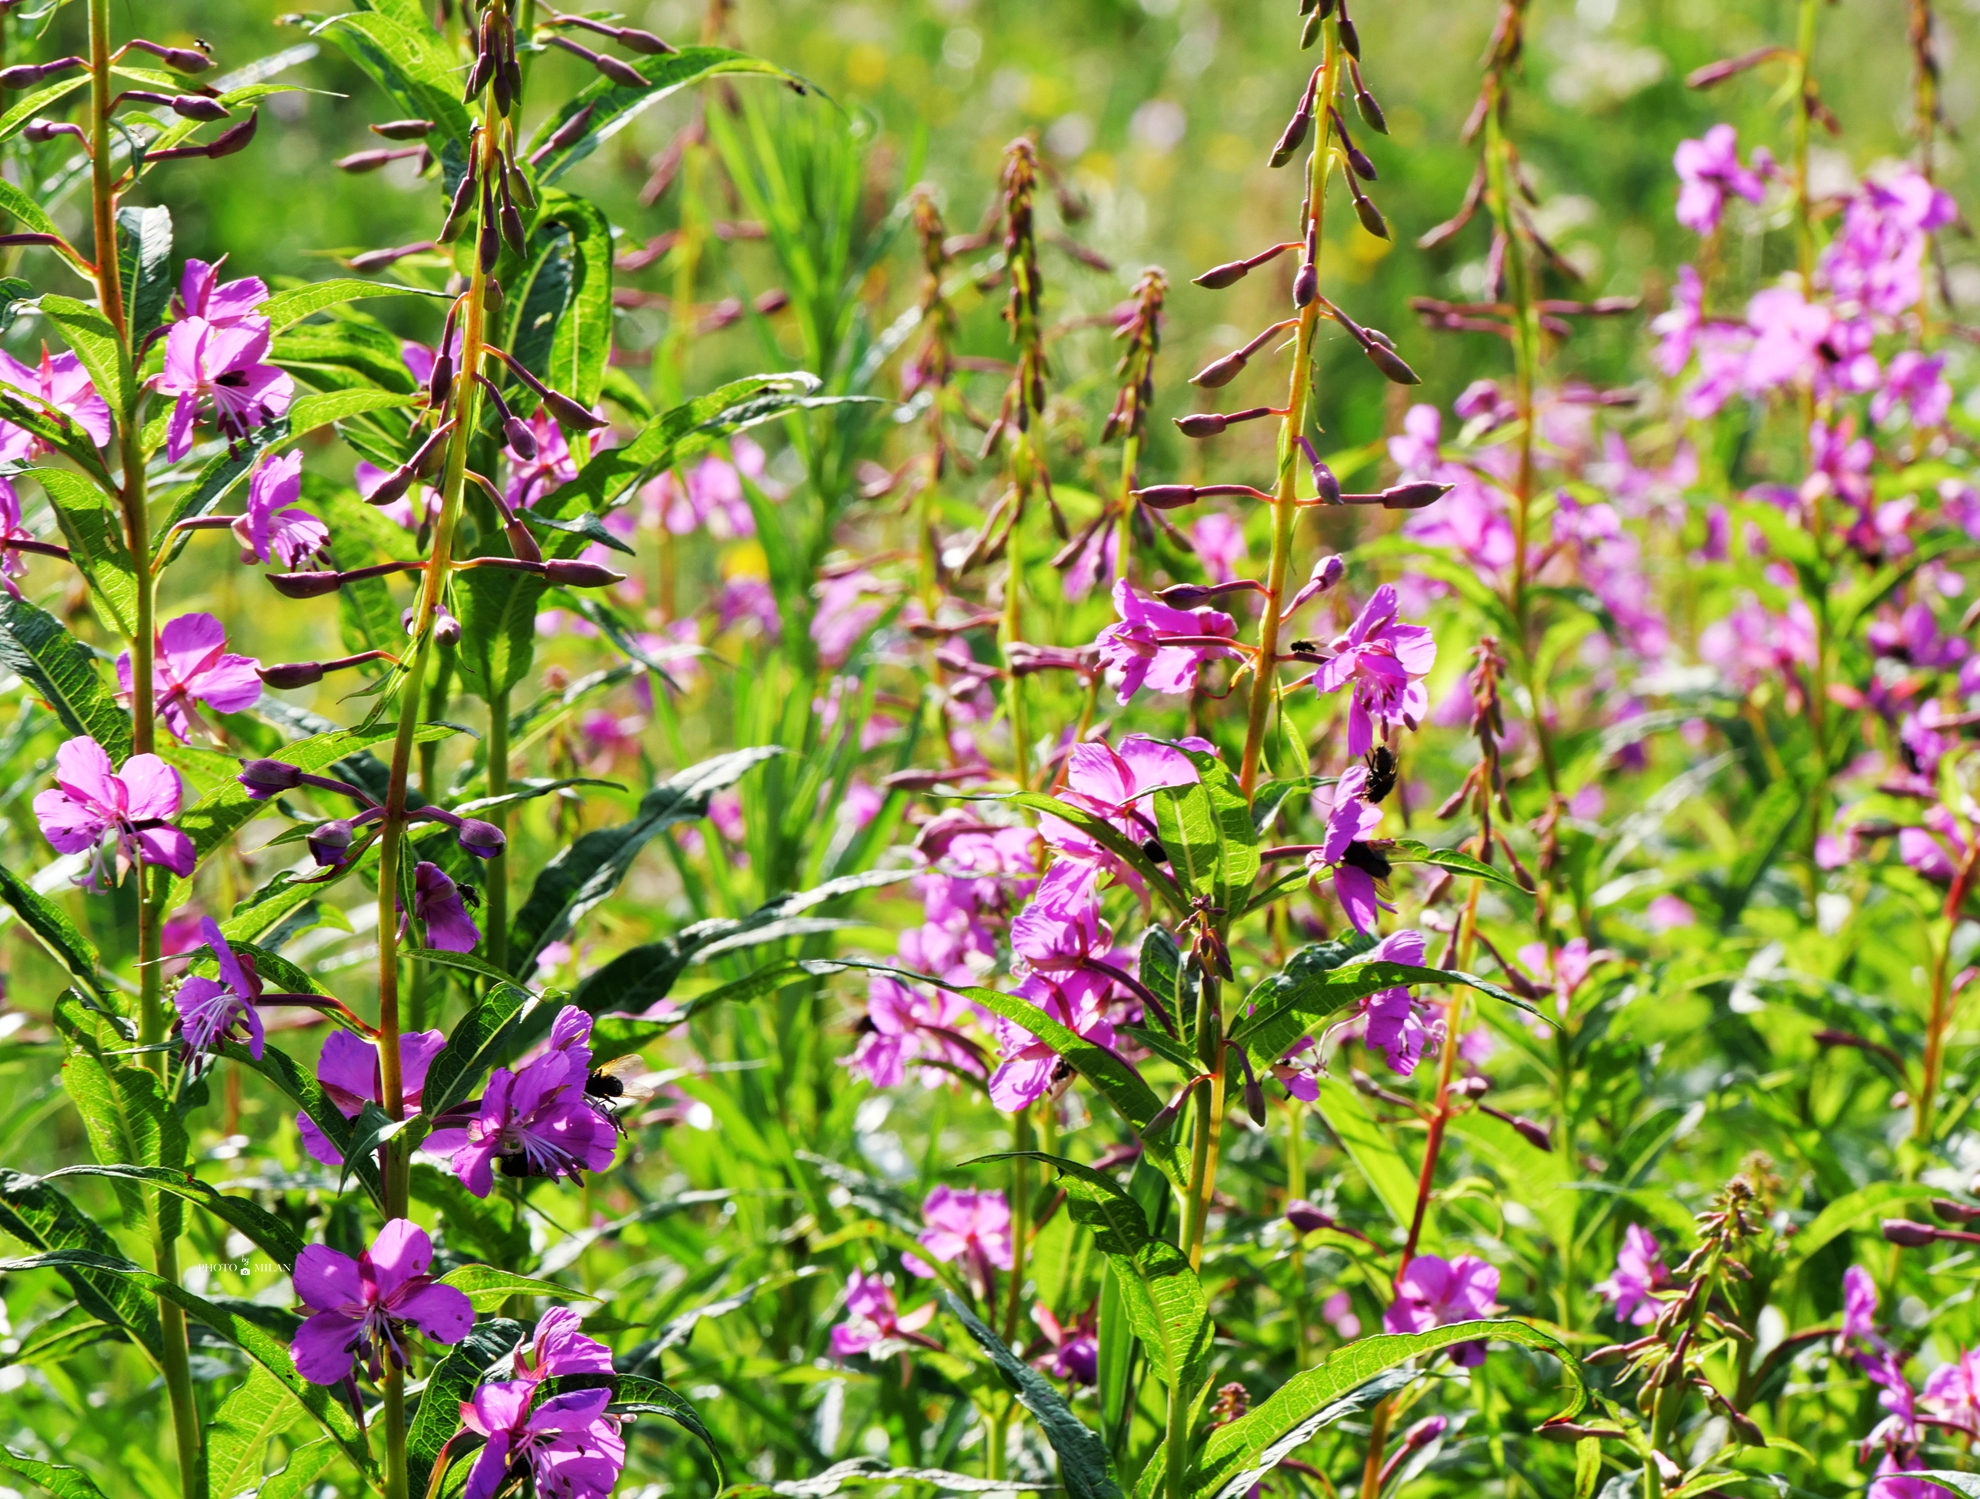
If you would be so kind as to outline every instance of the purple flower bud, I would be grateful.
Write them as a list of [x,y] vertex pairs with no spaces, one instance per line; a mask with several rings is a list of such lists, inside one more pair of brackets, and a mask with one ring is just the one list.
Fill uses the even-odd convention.
[[1393,350],[1372,337],[1362,345],[1364,353],[1391,382],[1402,385],[1415,385],[1421,383],[1420,378]]
[[538,443],[527,423],[513,415],[509,415],[503,423],[503,428],[508,447],[524,462],[532,461],[538,454]]
[[1294,307],[1302,309],[1311,304],[1317,296],[1318,278],[1317,266],[1310,260],[1303,262],[1295,278],[1292,291]]
[[542,398],[560,425],[586,431],[597,430],[609,425],[606,418],[596,415],[571,398],[553,390],[542,391]]
[[147,52],[157,57],[169,67],[181,72],[201,72],[213,67],[213,59],[201,51],[164,46],[146,39],[134,39],[126,45],[131,48]]
[[258,127],[258,110],[250,113],[246,120],[224,132],[204,148],[204,154],[210,159],[218,159],[240,152],[253,140]]
[[1948,1199],[1933,1199],[1930,1204],[1934,1214],[1944,1221],[1952,1223],[1971,1223],[1980,1217],[1980,1208],[1961,1203]]
[[534,563],[543,561],[540,546],[526,525],[518,518],[505,523],[504,529],[513,556],[522,561]]
[[1385,136],[1389,133],[1385,116],[1375,97],[1361,84],[1358,68],[1353,73],[1355,105],[1358,113],[1365,124],[1377,133]]
[[1318,495],[1328,504],[1338,504],[1342,502],[1342,492],[1337,478],[1329,466],[1315,458],[1311,465],[1312,475]]
[[1884,1219],[1881,1225],[1883,1237],[1888,1241],[1904,1247],[1920,1247],[1932,1243],[1937,1237],[1939,1231],[1930,1226],[1903,1219]]
[[38,119],[29,122],[22,131],[25,138],[34,143],[44,143],[59,135],[70,134],[81,140],[87,140],[87,136],[80,126],[72,122],[47,121]]
[[598,563],[574,559],[558,559],[544,562],[545,576],[550,583],[563,586],[583,588],[608,586],[624,580],[624,574]]
[[1289,162],[1305,141],[1311,122],[1311,116],[1303,101],[1301,106],[1286,126],[1275,146],[1269,161],[1269,167],[1278,168]]
[[293,789],[300,784],[303,772],[297,767],[278,760],[262,758],[244,762],[237,779],[248,791],[252,799],[259,800]]
[[502,853],[506,846],[506,838],[502,831],[492,823],[471,818],[462,820],[456,829],[457,844],[463,851],[477,858],[488,859]]
[[368,127],[371,132],[389,140],[409,140],[424,138],[435,128],[433,120],[411,118],[372,124]]
[[1201,388],[1219,388],[1229,383],[1248,365],[1248,356],[1242,349],[1214,361],[1191,378],[1190,383]]
[[1441,1437],[1448,1428],[1448,1419],[1442,1416],[1431,1416],[1415,1423],[1404,1433],[1398,1446],[1399,1453],[1413,1451]]
[[1198,497],[1198,490],[1196,486],[1178,484],[1167,484],[1147,487],[1134,492],[1137,499],[1151,508],[1161,510],[1182,508],[1195,503]]
[[1238,260],[1215,266],[1193,278],[1193,284],[1209,289],[1224,289],[1234,284],[1247,275],[1251,267],[1246,261]]
[[207,122],[230,118],[230,111],[216,99],[196,94],[182,94],[172,97],[170,106],[176,114],[184,118]]
[[1247,1113],[1254,1125],[1264,1129],[1268,1118],[1264,1090],[1247,1066],[1243,1094]]
[[1310,50],[1319,40],[1324,17],[1318,14],[1309,17],[1303,26],[1299,42],[1299,49],[1303,51]]
[[1550,1152],[1552,1148],[1552,1138],[1551,1129],[1544,1124],[1522,1117],[1514,1117],[1511,1122],[1517,1133],[1530,1144],[1544,1152]]
[[623,87],[642,90],[649,86],[644,76],[633,66],[607,54],[593,54],[593,66],[609,80]]
[[1228,425],[1228,419],[1223,413],[1195,413],[1173,419],[1183,435],[1192,438],[1206,438],[1224,433]]
[[498,215],[498,221],[503,239],[518,256],[525,254],[526,238],[522,219],[511,198],[507,183],[507,177],[504,173],[500,194],[501,204]]
[[1381,492],[1380,497],[1383,507],[1391,509],[1421,509],[1433,503],[1454,488],[1451,484],[1428,481],[1417,481],[1389,487]]
[[1378,180],[1378,173],[1371,159],[1350,141],[1343,132],[1344,153],[1351,170],[1364,181],[1371,182]]
[[551,135],[544,145],[531,154],[529,161],[532,166],[539,164],[545,156],[572,146],[585,135],[595,108],[595,104],[588,104],[573,115]]
[[1351,198],[1356,215],[1362,226],[1369,234],[1385,240],[1390,237],[1388,228],[1382,215],[1367,195],[1360,191],[1351,174],[1346,180],[1350,188]]
[[258,668],[258,674],[267,687],[277,689],[298,688],[320,682],[324,675],[324,666],[318,662],[294,663],[265,665]]
[[678,49],[662,38],[650,32],[630,27],[619,27],[614,34],[619,43],[643,55],[677,54]]
[[462,633],[462,626],[459,619],[442,609],[438,613],[434,623],[432,635],[435,643],[445,647],[452,647],[459,643]]
[[458,236],[464,218],[473,201],[478,182],[474,172],[471,170],[463,176],[456,189],[438,237],[442,243],[450,242]]
[[335,160],[332,164],[340,170],[355,174],[361,174],[377,170],[402,157],[407,152],[398,148],[380,148],[354,153]]
[[70,57],[39,64],[23,64],[0,69],[0,89],[20,89],[29,87],[49,77],[86,66],[85,59],[79,56]]
[[1315,566],[1312,577],[1319,585],[1320,591],[1327,591],[1338,585],[1345,574],[1345,561],[1339,554],[1333,554],[1328,556]]
[[1301,1234],[1335,1226],[1335,1220],[1307,1199],[1291,1199],[1286,1206],[1285,1216],[1291,1227]]
[[344,863],[355,836],[352,822],[342,819],[334,819],[318,825],[307,837],[306,844],[311,855],[320,867],[336,867]]
[[436,241],[426,240],[401,246],[381,248],[351,256],[347,262],[349,268],[360,273],[368,273],[385,269],[407,257],[436,249]]
[[336,571],[303,571],[287,573],[270,573],[265,575],[277,592],[290,599],[307,599],[320,597],[336,592],[341,586],[342,574]]
[[1358,61],[1361,55],[1357,28],[1346,14],[1341,14],[1337,24],[1337,32],[1342,46],[1349,56]]

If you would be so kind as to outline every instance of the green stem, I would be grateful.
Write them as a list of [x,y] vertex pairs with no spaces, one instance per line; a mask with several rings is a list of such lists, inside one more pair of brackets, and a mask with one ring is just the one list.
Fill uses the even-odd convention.
[[[1273,506],[1274,528],[1259,638],[1259,655],[1255,663],[1240,781],[1246,795],[1251,797],[1257,781],[1261,754],[1278,686],[1277,652],[1296,518],[1297,439],[1301,433],[1310,396],[1314,339],[1319,315],[1317,300],[1300,311],[1289,394],[1279,440],[1279,466]],[[1315,110],[1318,132],[1308,176],[1308,197],[1317,257],[1324,240],[1325,195],[1332,149],[1332,125],[1329,109],[1337,95],[1340,65],[1338,42],[1330,26],[1323,42],[1322,74]]]
[[1805,285],[1812,276],[1816,259],[1809,187],[1809,164],[1812,117],[1809,109],[1812,59],[1818,14],[1817,0],[1800,0],[1793,74],[1794,109],[1792,182],[1794,197],[1798,265]]
[[[1023,573],[1022,526],[1030,484],[1024,481],[1016,485],[1006,544],[1009,569],[1005,590],[1002,626],[1002,643],[1006,664],[1006,693],[1007,715],[1012,735],[1014,775],[1019,790],[1029,789],[1030,777],[1029,755],[1030,745],[1023,678],[1009,667],[1011,647],[1022,639],[1020,609]],[[1029,475],[1023,448],[1030,440],[1020,439],[1020,451],[1015,466]]]
[[[485,880],[486,945],[488,960],[495,966],[506,970],[508,963],[508,870],[506,849],[488,861]],[[488,707],[489,725],[486,785],[491,798],[508,794],[510,753],[509,740],[510,715],[509,694],[506,689],[491,696]],[[508,807],[493,808],[490,818],[507,838],[511,827]]]
[[1029,1106],[1013,1115],[1013,1149],[1019,1154],[1011,1162],[1010,1202],[1013,1262],[1009,1277],[1004,1315],[1004,1334],[1006,1342],[1017,1342],[1022,1321],[1022,1296],[1026,1275],[1030,1219],[1030,1174],[1023,1153],[1035,1149]]

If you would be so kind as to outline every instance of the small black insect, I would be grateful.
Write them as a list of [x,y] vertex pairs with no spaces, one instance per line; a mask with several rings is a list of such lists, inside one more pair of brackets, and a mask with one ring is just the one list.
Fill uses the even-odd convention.
[[1369,774],[1364,793],[1365,799],[1370,803],[1380,803],[1394,788],[1397,782],[1398,768],[1394,753],[1385,745],[1376,745],[1365,758]]
[[502,1175],[513,1178],[523,1178],[530,1175],[528,1156],[521,1152],[500,1154],[497,1158]]
[[608,1073],[595,1071],[586,1076],[584,1091],[588,1096],[614,1099],[622,1097],[625,1092],[625,1085],[621,1079]]
[[1298,654],[1302,653],[1309,654],[1317,653],[1318,648],[1316,643],[1309,640],[1299,639],[1292,642],[1290,647],[1293,653]]
[[480,909],[481,899],[478,888],[473,884],[463,881],[457,885],[458,892],[465,906],[470,909]]
[[1389,878],[1392,866],[1386,857],[1365,843],[1357,841],[1349,844],[1343,855],[1343,862],[1368,874],[1377,879]]
[[1158,840],[1151,838],[1144,841],[1142,845],[1142,851],[1154,862],[1158,864],[1167,864],[1168,856],[1165,849]]

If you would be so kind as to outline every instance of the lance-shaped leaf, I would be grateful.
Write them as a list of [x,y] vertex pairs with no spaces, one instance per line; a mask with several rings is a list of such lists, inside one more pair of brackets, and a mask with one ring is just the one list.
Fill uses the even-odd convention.
[[575,1299],[598,1300],[594,1295],[549,1281],[507,1272],[485,1264],[469,1264],[456,1267],[440,1277],[440,1282],[463,1292],[477,1311],[494,1311],[511,1296],[546,1296],[564,1300]]
[[360,300],[408,296],[436,298],[446,295],[426,288],[350,278],[335,278],[275,292],[257,310],[257,314],[268,317],[273,333],[280,334],[315,314]]
[[1143,845],[1098,815],[1042,793],[1018,791],[995,799],[1044,813],[1067,823],[1127,863],[1171,909],[1179,917],[1189,914],[1189,901],[1173,877],[1150,857]]
[[128,420],[136,392],[136,383],[129,364],[123,341],[102,313],[86,302],[50,293],[39,300],[40,310],[56,327],[84,367],[120,425]]
[[[0,418],[16,426],[69,457],[107,487],[111,482],[101,455],[89,436],[67,413],[32,400],[16,388],[0,386]],[[7,278],[0,281],[0,323],[4,323],[14,307],[6,295],[18,284]]]
[[41,1178],[46,1182],[56,1182],[72,1177],[94,1177],[144,1184],[200,1206],[237,1231],[276,1261],[284,1271],[290,1271],[304,1244],[288,1224],[245,1196],[224,1193],[181,1169],[114,1164],[94,1164],[64,1168]]
[[966,1475],[939,1469],[891,1467],[883,1458],[863,1457],[844,1459],[810,1478],[783,1481],[773,1487],[778,1499],[828,1499],[846,1489],[867,1486],[885,1486],[891,1489],[903,1484],[920,1484],[946,1493],[977,1494],[1053,1490],[1056,1484]]
[[256,1070],[273,1084],[310,1118],[345,1159],[348,1171],[355,1175],[375,1203],[382,1206],[382,1190],[374,1158],[355,1150],[355,1127],[332,1102],[313,1076],[304,1073],[287,1054],[271,1044],[264,1047],[262,1056],[257,1059],[239,1042],[227,1041],[222,1050],[230,1061]]
[[[638,88],[599,76],[539,125],[524,154],[545,183],[551,183],[648,109],[675,92],[715,76],[756,74],[795,84],[793,76],[770,63],[741,52],[715,47],[695,46],[674,53],[636,58],[632,65],[646,82]],[[579,113],[587,113],[584,123],[573,128],[574,137],[553,147],[549,144]]]
[[[0,1168],[0,1229],[37,1251],[81,1250],[114,1257],[118,1246],[96,1222],[82,1214],[60,1192],[33,1176]],[[157,1367],[162,1362],[160,1325],[155,1301],[123,1277],[84,1266],[68,1266],[61,1271],[79,1305],[103,1323],[126,1331]]]
[[296,1408],[287,1388],[259,1364],[250,1364],[246,1380],[231,1391],[207,1425],[207,1462],[210,1478],[208,1493],[216,1499],[230,1499],[253,1491],[260,1486],[268,1443],[294,1423]]
[[61,909],[4,866],[0,864],[0,896],[39,943],[74,980],[79,988],[107,1001],[112,991],[100,973],[100,957],[93,943],[69,919]]
[[1181,1248],[1151,1232],[1140,1204],[1109,1177],[1091,1167],[1048,1153],[1028,1150],[982,1158],[990,1161],[1020,1158],[1040,1161],[1055,1169],[1073,1219],[1093,1231],[1095,1246],[1109,1259],[1119,1280],[1131,1326],[1161,1380],[1193,1401],[1205,1387],[1213,1329],[1205,1290]]
[[1035,1370],[1022,1360],[953,1293],[944,1292],[943,1298],[951,1312],[983,1350],[1002,1379],[1037,1422],[1059,1459],[1061,1481],[1071,1499],[1123,1499],[1123,1493],[1105,1444],[1072,1413],[1059,1393]]
[[284,1468],[267,1479],[260,1487],[255,1499],[306,1499],[326,1471],[337,1459],[340,1447],[328,1437],[293,1449]]
[[664,1416],[694,1436],[708,1453],[715,1470],[718,1491],[727,1487],[725,1469],[720,1450],[713,1436],[691,1403],[660,1380],[623,1373],[614,1377],[612,1411],[623,1414],[656,1414]]
[[163,206],[119,208],[116,215],[118,257],[125,296],[130,337],[137,343],[161,325],[173,291],[170,263],[173,245],[173,224],[170,210]]
[[1508,873],[1458,850],[1434,848],[1412,839],[1375,840],[1371,845],[1392,863],[1424,863],[1459,874],[1482,879],[1529,896],[1533,893],[1520,884]]
[[100,676],[96,658],[50,614],[21,598],[0,592],[0,666],[14,672],[51,708],[71,735],[93,737],[118,766],[132,753],[132,733],[128,714],[118,706]]
[[455,61],[428,26],[410,26],[375,8],[356,10],[329,18],[313,28],[313,34],[331,41],[376,83],[406,115],[433,120],[448,138],[465,146],[469,139],[470,117],[460,98],[460,75]]
[[1160,841],[1176,879],[1188,896],[1203,901],[1225,916],[1218,924],[1223,930],[1242,907],[1259,870],[1258,834],[1251,817],[1251,805],[1236,779],[1215,755],[1175,746],[1197,769],[1200,779],[1196,785],[1158,789],[1151,796]]
[[504,568],[481,567],[462,573],[453,584],[462,635],[454,657],[464,686],[487,703],[520,684],[531,671],[538,618],[547,584],[540,576]]
[[1366,997],[1386,989],[1424,984],[1458,984],[1470,987],[1532,1015],[1540,1014],[1530,1003],[1477,976],[1457,970],[1435,969],[1381,960],[1345,963],[1340,956],[1342,944],[1334,943],[1301,949],[1280,973],[1261,982],[1246,999],[1252,1013],[1234,1028],[1231,1038],[1265,1061],[1276,1060],[1315,1024]]
[[136,634],[137,579],[121,528],[121,519],[102,490],[84,477],[58,468],[36,468],[25,471],[40,483],[53,508],[72,561],[87,581],[98,616],[108,629],[128,640]]
[[522,1324],[508,1318],[479,1318],[464,1338],[449,1349],[430,1374],[407,1435],[409,1492],[425,1495],[433,1468],[445,1443],[461,1426],[459,1410],[492,1364],[512,1353],[527,1333]]
[[0,1472],[10,1473],[47,1490],[59,1499],[105,1499],[103,1492],[84,1471],[73,1466],[46,1462],[21,1453],[10,1447],[0,1446]]
[[504,982],[474,999],[466,1015],[453,1027],[446,1045],[430,1064],[422,1094],[422,1110],[432,1118],[469,1099],[492,1067],[502,1059],[517,1029],[540,1004],[535,996],[516,984]]
[[214,1303],[119,1257],[74,1250],[63,1250],[0,1262],[0,1272],[13,1273],[42,1269],[84,1268],[110,1272],[125,1277],[152,1295],[173,1302],[270,1373],[342,1449],[349,1460],[367,1477],[374,1471],[364,1437],[334,1391],[307,1383],[297,1372],[286,1344],[266,1329],[229,1308]]
[[[113,1029],[67,994],[57,1001],[53,1017],[68,1044],[62,1067],[62,1083],[81,1117],[98,1161],[141,1167],[183,1167],[188,1147],[186,1131],[157,1074],[124,1058],[104,1054],[106,1041],[113,1045],[121,1039]],[[163,1199],[131,1177],[114,1177],[113,1181],[132,1227],[149,1220],[150,1231],[177,1237],[184,1219],[177,1199]]]
[[584,834],[544,867],[512,926],[509,947],[513,972],[528,972],[544,946],[564,936],[578,920],[613,893],[647,842],[666,828],[705,816],[712,795],[735,784],[750,768],[786,751],[781,746],[769,745],[729,752],[682,770],[642,797],[636,816],[625,824]]

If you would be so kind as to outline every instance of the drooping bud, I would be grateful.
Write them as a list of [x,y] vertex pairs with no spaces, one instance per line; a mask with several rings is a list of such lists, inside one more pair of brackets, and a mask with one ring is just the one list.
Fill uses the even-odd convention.
[[1302,29],[1298,47],[1303,51],[1309,50],[1318,42],[1324,17],[1317,13],[1308,17]]
[[1164,484],[1147,487],[1134,491],[1135,498],[1152,509],[1163,510],[1183,508],[1195,503],[1200,496],[1197,486],[1182,484]]
[[[319,570],[285,573],[270,573],[265,575],[269,583],[283,596],[293,599],[307,599],[321,597],[338,591],[342,582],[342,574],[333,570]],[[379,503],[374,494],[372,503]]]
[[1412,510],[1427,507],[1452,489],[1454,485],[1429,481],[1415,481],[1390,487],[1380,492],[1380,501],[1384,508],[1399,510]]
[[510,544],[512,555],[522,561],[535,563],[543,561],[540,546],[527,526],[519,518],[509,520],[504,527],[505,534]]
[[18,90],[26,88],[58,74],[86,67],[87,63],[83,57],[71,56],[41,64],[21,64],[0,69],[0,89]]
[[237,778],[253,800],[262,800],[292,789],[299,785],[304,773],[300,768],[278,760],[263,758],[245,761]]
[[250,113],[247,119],[225,131],[204,148],[204,153],[208,158],[217,160],[241,151],[253,140],[258,128],[258,110]]
[[1391,382],[1402,385],[1415,385],[1421,383],[1420,376],[1389,347],[1372,339],[1362,345],[1363,352]]
[[22,133],[27,140],[37,143],[44,143],[60,135],[68,134],[86,142],[88,138],[81,126],[73,122],[38,120],[29,121],[23,128]]
[[502,423],[506,445],[523,462],[532,461],[538,454],[538,442],[525,421],[510,414]]
[[169,98],[169,106],[179,117],[205,122],[216,121],[230,117],[230,111],[216,99],[197,94],[180,94]]
[[587,131],[596,104],[588,104],[575,113],[548,138],[545,143],[530,155],[529,162],[533,166],[538,165],[547,155],[566,149],[581,139]]
[[377,148],[351,154],[333,161],[333,165],[340,170],[355,174],[366,173],[380,169],[394,161],[423,154],[425,147],[403,147],[399,148]]
[[471,159],[470,170],[464,174],[456,189],[438,238],[443,243],[448,243],[457,237],[468,209],[473,200],[478,183]]
[[610,81],[623,87],[642,90],[648,88],[648,81],[632,66],[616,58],[589,49],[563,36],[552,36],[550,42],[582,58]]
[[1223,413],[1194,413],[1173,419],[1175,424],[1184,436],[1201,439],[1221,434],[1225,431],[1230,419]]
[[435,127],[433,120],[410,118],[368,125],[371,132],[389,140],[411,140],[426,137]]
[[1365,87],[1357,64],[1350,62],[1350,76],[1356,109],[1364,123],[1371,129],[1385,136],[1389,133],[1385,116],[1374,96]]
[[676,54],[679,49],[654,33],[631,27],[618,27],[613,33],[617,41],[631,50],[646,55]]
[[324,675],[324,667],[321,662],[305,662],[264,665],[257,668],[257,672],[265,686],[277,690],[297,688],[314,684],[321,681]]
[[1551,1129],[1546,1125],[1521,1116],[1515,1116],[1510,1121],[1516,1132],[1531,1145],[1544,1152],[1551,1152],[1553,1143]]
[[542,398],[561,426],[586,431],[598,430],[609,425],[608,419],[596,414],[569,397],[553,390],[542,392]]
[[1229,383],[1247,366],[1249,357],[1246,351],[1241,349],[1216,360],[1191,377],[1190,383],[1201,388],[1212,389],[1219,388]]
[[1363,228],[1371,235],[1386,240],[1390,237],[1385,220],[1370,198],[1359,187],[1354,175],[1350,173],[1344,178],[1350,190],[1351,199],[1356,215]]
[[1227,288],[1246,276],[1252,267],[1248,262],[1240,260],[1227,263],[1210,268],[1193,279],[1193,284],[1212,290]]
[[202,72],[214,66],[213,59],[202,51],[164,46],[144,39],[133,39],[125,45],[130,48],[147,52],[158,58],[169,67],[179,72]]
[[1944,1221],[1952,1223],[1971,1223],[1980,1219],[1980,1208],[1948,1199],[1932,1199],[1930,1205],[1935,1215]]
[[480,218],[477,247],[479,269],[484,276],[492,271],[499,257],[501,242],[501,232],[496,210],[492,183],[485,178],[481,184],[480,205]]
[[432,631],[432,638],[435,644],[449,648],[458,645],[462,634],[462,626],[460,620],[442,608],[437,614]]
[[1269,161],[1269,166],[1276,169],[1284,166],[1290,161],[1304,143],[1313,117],[1303,104],[1288,123],[1274,148]]
[[342,865],[354,840],[355,831],[351,822],[344,819],[333,819],[317,826],[307,837],[306,844],[311,855],[320,867],[330,868]]
[[495,824],[471,818],[462,820],[456,828],[456,842],[463,851],[477,858],[488,859],[502,853],[506,846],[506,837]]
[[1322,501],[1328,504],[1342,504],[1342,493],[1339,481],[1329,466],[1316,458],[1310,466],[1317,494]]
[[1343,50],[1352,58],[1358,61],[1361,55],[1357,27],[1344,11],[1340,16],[1337,25],[1337,31]]
[[385,269],[405,258],[438,249],[437,241],[425,240],[402,246],[383,248],[358,254],[349,258],[346,263],[349,268],[360,273],[367,273]]
[[1302,310],[1313,302],[1318,293],[1318,271],[1315,262],[1310,259],[1303,261],[1294,281],[1292,291],[1293,305]]
[[502,172],[499,181],[499,196],[500,200],[499,223],[503,239],[518,256],[524,255],[526,248],[526,239],[523,223],[510,192],[508,173]]
[[577,559],[550,559],[543,564],[545,578],[554,585],[582,588],[603,587],[623,581],[626,575],[601,564]]
[[1939,1231],[1930,1226],[1903,1219],[1884,1219],[1881,1225],[1882,1235],[1889,1242],[1904,1247],[1920,1247],[1932,1243],[1938,1236]]

